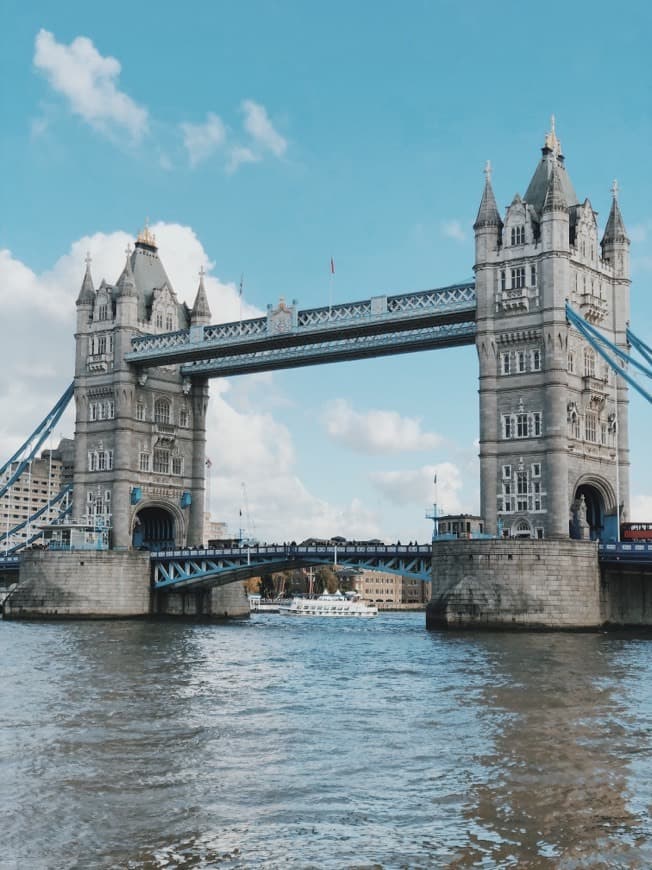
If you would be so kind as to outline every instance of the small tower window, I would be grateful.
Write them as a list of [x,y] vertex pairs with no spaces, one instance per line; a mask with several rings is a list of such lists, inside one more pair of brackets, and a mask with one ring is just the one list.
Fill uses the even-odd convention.
[[595,355],[592,349],[586,348],[584,351],[584,375],[588,377],[595,377]]
[[519,373],[524,373],[526,370],[526,355],[525,351],[518,351],[516,355],[517,369]]
[[525,287],[525,267],[518,267],[511,270],[511,276],[512,288],[520,289]]
[[516,227],[512,227],[511,232],[511,243],[514,247],[514,245],[523,245],[525,242],[525,226],[518,226]]
[[159,399],[155,402],[154,415],[155,423],[162,424],[170,424],[170,403],[165,399]]
[[503,269],[500,272],[500,276],[501,290],[504,291],[507,289],[506,280],[506,271],[507,270]]
[[156,315],[156,328],[162,329],[163,327],[163,316],[161,312],[157,312]]
[[541,371],[541,353],[540,349],[535,349],[531,351],[531,367],[532,371]]
[[530,287],[537,287],[537,274],[536,265],[532,264],[530,268]]
[[156,473],[162,473],[169,474],[170,458],[169,450],[155,449],[153,455],[154,459],[153,464],[153,471]]
[[136,417],[138,421],[145,421],[145,408],[143,402],[138,402],[136,406]]
[[501,354],[501,358],[502,374],[506,375],[510,374],[510,358],[511,356],[509,352],[505,352]]

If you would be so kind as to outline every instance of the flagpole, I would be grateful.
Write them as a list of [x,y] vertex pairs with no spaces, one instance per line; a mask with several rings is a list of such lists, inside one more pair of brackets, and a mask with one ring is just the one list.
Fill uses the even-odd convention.
[[332,310],[333,281],[335,272],[334,260],[331,255],[330,262],[329,287],[329,317]]
[[244,275],[242,272],[239,288],[239,314],[240,334],[242,331],[242,299],[243,289]]

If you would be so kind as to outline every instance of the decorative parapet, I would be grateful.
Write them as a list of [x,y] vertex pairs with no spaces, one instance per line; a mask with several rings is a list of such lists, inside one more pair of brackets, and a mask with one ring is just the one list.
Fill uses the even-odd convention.
[[601,323],[604,319],[608,310],[608,304],[606,300],[592,293],[585,293],[580,296],[581,299],[579,307],[581,312],[586,320],[591,323]]
[[415,329],[424,318],[450,315],[458,321],[463,314],[474,315],[476,302],[475,287],[473,281],[442,288],[391,296],[377,296],[370,299],[313,309],[298,311],[295,302],[288,306],[281,297],[277,307],[268,306],[267,316],[232,323],[192,327],[188,330],[156,335],[142,335],[132,339],[132,351],[126,357],[129,362],[144,364],[151,359],[162,365],[169,350],[172,361],[199,357],[202,352],[219,354],[221,348],[230,353],[242,346],[242,353],[246,353],[248,344],[255,346],[265,339],[286,336],[300,341],[302,335],[306,335],[306,343],[320,341],[323,334],[333,327],[334,338],[338,327],[346,327],[351,333],[369,331],[386,334],[396,329],[406,329],[413,321]]

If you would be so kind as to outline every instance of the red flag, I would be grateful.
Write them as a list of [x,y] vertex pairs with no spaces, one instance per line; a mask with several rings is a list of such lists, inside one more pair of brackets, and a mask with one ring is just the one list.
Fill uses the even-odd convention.
[[330,262],[330,270],[331,274],[335,274],[335,270],[334,261],[333,257],[331,257]]

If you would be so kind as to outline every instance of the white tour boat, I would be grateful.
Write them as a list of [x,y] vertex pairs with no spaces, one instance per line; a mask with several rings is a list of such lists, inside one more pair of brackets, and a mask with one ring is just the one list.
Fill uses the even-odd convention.
[[258,612],[277,613],[288,608],[290,604],[290,599],[264,599],[258,594],[248,594],[250,612]]
[[332,617],[348,617],[369,618],[377,616],[378,612],[376,605],[364,603],[355,595],[344,595],[339,591],[335,593],[325,592],[317,598],[306,598],[296,597],[292,599],[289,607],[283,608],[281,612],[288,615],[297,616]]

